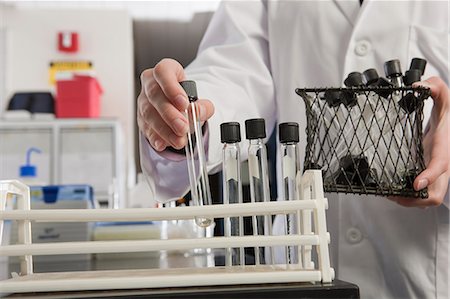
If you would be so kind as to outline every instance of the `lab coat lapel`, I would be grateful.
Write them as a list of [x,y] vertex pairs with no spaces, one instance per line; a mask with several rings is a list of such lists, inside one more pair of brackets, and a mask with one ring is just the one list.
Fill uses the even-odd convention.
[[[361,8],[358,0],[334,0],[335,3],[340,11],[346,18],[352,26],[354,26],[356,22],[357,17],[360,12]],[[363,1],[366,2],[367,0]]]

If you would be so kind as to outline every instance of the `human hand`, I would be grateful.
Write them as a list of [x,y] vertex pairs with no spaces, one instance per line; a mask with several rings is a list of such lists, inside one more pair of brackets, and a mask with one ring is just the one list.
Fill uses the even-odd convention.
[[[171,146],[177,149],[183,148],[187,143],[188,121],[184,112],[189,104],[186,94],[179,82],[185,80],[185,75],[183,67],[175,60],[166,58],[162,60],[153,68],[145,70],[141,73],[141,91],[137,100],[137,122],[139,128],[154,149],[158,151],[163,151],[167,146]],[[214,113],[214,105],[208,100],[203,100],[199,99],[196,103],[198,107],[201,121],[203,122],[209,119]]]
[[418,191],[428,186],[428,191],[429,197],[426,199],[415,199],[399,197],[391,198],[401,205],[409,207],[417,207],[438,206],[442,203],[448,187],[450,175],[450,92],[443,80],[437,77],[432,77],[424,81],[418,82],[413,84],[414,87],[421,86],[431,88],[431,96],[434,100],[434,104],[429,123],[429,130],[424,137],[423,141],[425,161],[427,167],[415,180],[413,185],[415,190]]

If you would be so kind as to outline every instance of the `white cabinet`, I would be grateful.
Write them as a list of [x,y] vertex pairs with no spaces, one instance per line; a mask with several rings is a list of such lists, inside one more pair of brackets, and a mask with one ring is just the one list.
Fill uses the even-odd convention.
[[100,119],[76,119],[71,120],[33,121],[6,121],[0,122],[0,179],[14,179],[19,177],[19,167],[26,163],[26,152],[31,146],[40,149],[43,153],[31,155],[31,163],[37,166],[37,180],[47,184],[88,184],[94,188],[95,198],[102,204],[107,204],[111,207],[126,207],[125,196],[126,184],[124,148],[122,133],[118,120]]

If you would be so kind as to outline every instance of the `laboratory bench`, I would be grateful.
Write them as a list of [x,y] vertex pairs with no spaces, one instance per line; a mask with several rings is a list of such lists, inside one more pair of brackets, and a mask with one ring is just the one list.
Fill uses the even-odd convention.
[[[333,283],[289,283],[253,284],[210,286],[149,288],[145,289],[87,291],[20,293],[10,294],[6,298],[112,298],[213,298],[334,298],[359,298],[359,288],[354,284],[334,279]],[[39,260],[34,262],[35,273],[69,271],[82,271],[97,270],[101,271],[135,269],[202,267],[218,266],[223,265],[223,255],[216,250],[215,254],[183,254],[179,253],[169,254],[163,252],[158,256],[154,254],[137,258],[124,258],[119,255],[113,255],[83,260],[63,261]],[[8,273],[18,271],[19,265],[15,263],[6,264],[0,263],[8,268]]]
[[359,290],[356,285],[339,280],[335,280],[331,283],[326,284],[318,283],[295,283],[273,284],[240,285],[218,286],[196,287],[161,288],[145,289],[121,290],[93,291],[56,292],[48,293],[39,293],[13,294],[6,297],[9,298],[110,298],[174,298],[245,298],[348,298],[359,298]]

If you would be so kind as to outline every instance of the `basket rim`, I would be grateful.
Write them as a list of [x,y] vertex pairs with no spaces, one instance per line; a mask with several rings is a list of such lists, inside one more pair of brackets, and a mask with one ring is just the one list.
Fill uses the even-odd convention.
[[426,93],[427,97],[431,95],[431,91],[429,87],[421,86],[414,87],[410,86],[399,87],[381,86],[370,87],[364,86],[359,87],[328,87],[306,88],[296,88],[295,91],[298,95],[305,92],[312,92],[335,91],[377,91],[381,90],[404,91],[418,91]]

